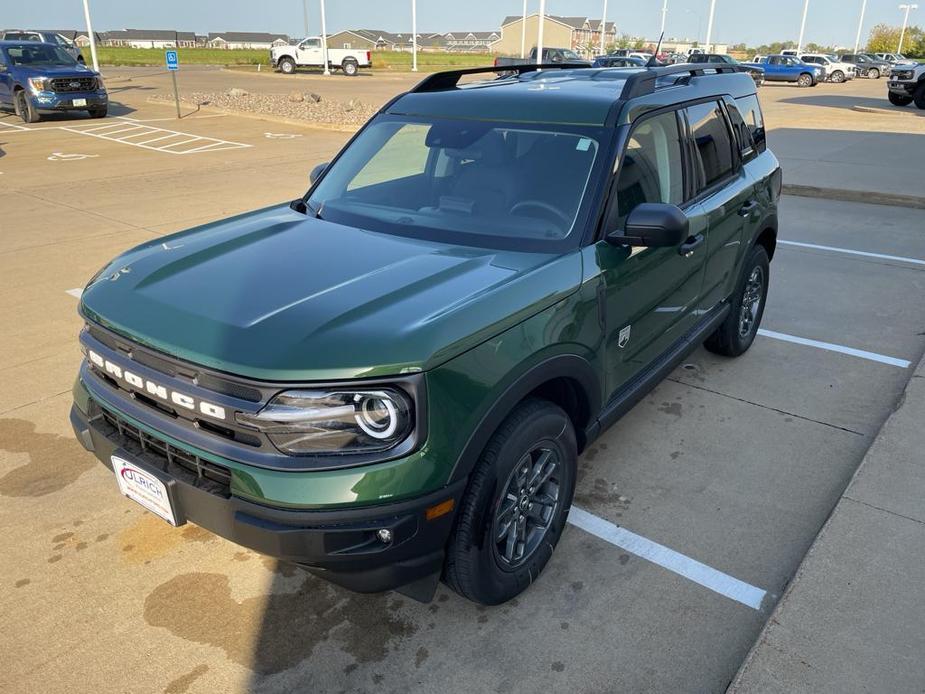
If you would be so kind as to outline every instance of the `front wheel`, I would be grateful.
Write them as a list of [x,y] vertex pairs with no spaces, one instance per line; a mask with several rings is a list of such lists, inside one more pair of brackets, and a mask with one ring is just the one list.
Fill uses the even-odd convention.
[[295,73],[296,65],[294,61],[291,58],[285,57],[280,59],[278,63],[278,69],[284,74],[290,75]]
[[16,93],[14,104],[16,113],[24,123],[28,124],[38,122],[41,118],[40,114],[26,94],[25,90],[21,90]]
[[831,81],[835,83],[842,83],[846,80],[845,75],[842,71],[836,70],[831,76]]
[[358,72],[358,64],[355,60],[351,59],[345,59],[342,64],[342,70],[346,76],[355,76]]
[[91,118],[98,119],[106,117],[108,111],[108,107],[104,106],[91,109],[88,111]]
[[918,86],[914,93],[913,99],[915,104],[917,108],[925,110],[925,82],[921,82]]
[[722,324],[704,343],[705,349],[725,356],[736,357],[748,350],[757,334],[763,314],[768,290],[769,270],[769,259],[764,246],[755,246],[751,251],[744,265],[742,274],[732,299],[730,312]]
[[890,91],[888,94],[888,98],[891,104],[898,106],[907,106],[913,102],[913,97],[903,94],[901,94]]
[[868,77],[871,79],[879,79],[881,75],[881,74],[879,70],[875,68],[871,68],[868,73]]
[[564,527],[574,492],[577,464],[577,444],[571,420],[562,409],[547,400],[529,399],[517,406],[492,437],[482,453],[462,502],[448,545],[444,577],[452,589],[465,598],[486,605],[500,604],[520,594],[537,578],[550,558]]
[[797,84],[802,88],[813,86],[814,82],[812,75],[808,73],[803,73],[798,76]]

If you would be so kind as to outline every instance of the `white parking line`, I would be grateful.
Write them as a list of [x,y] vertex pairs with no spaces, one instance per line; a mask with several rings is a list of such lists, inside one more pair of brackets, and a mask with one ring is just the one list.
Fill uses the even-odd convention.
[[925,266],[925,260],[877,253],[860,251],[829,246],[783,240],[779,240],[777,244],[820,250],[835,252],[865,257],[901,262]]
[[876,353],[844,346],[800,337],[763,329],[759,329],[757,333],[763,336],[783,341],[835,352],[901,368],[908,368],[912,362]]
[[569,523],[595,536],[679,575],[730,599],[757,610],[760,608],[767,592],[706,565],[689,557],[634,533],[590,513],[576,506],[572,506],[568,518]]
[[70,289],[65,291],[65,293],[75,298],[80,299],[83,291],[82,288],[76,288]]
[[8,127],[16,131],[29,131],[30,129],[26,127],[17,124],[0,121],[0,126]]
[[[119,120],[105,125],[77,123],[58,127],[61,130],[155,151],[181,155],[199,152],[210,152],[253,147],[252,145],[141,124],[130,120]],[[133,138],[150,135],[154,137],[139,142]],[[162,144],[155,146],[149,144],[162,140]]]

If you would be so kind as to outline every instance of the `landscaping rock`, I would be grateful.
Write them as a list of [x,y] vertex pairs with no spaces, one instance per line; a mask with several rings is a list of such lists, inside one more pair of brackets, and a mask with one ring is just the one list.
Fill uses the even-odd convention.
[[229,96],[233,98],[239,98],[243,97],[248,96],[249,93],[245,90],[240,88],[231,88],[225,93]]
[[304,102],[305,98],[301,93],[297,91],[289,92],[288,98],[289,102],[298,103]]

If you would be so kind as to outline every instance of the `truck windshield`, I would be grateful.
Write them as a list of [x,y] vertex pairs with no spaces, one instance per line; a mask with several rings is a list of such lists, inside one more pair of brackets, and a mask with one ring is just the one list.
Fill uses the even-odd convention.
[[598,155],[606,130],[576,126],[512,125],[474,121],[408,119],[395,116],[382,116],[363,130],[326,172],[306,200],[315,213],[327,220],[369,230],[459,244],[552,252],[556,247],[571,244],[570,235],[580,225],[592,174],[601,159]]
[[16,66],[31,67],[42,67],[73,66],[77,64],[77,60],[64,50],[51,44],[24,44],[5,47],[5,51],[9,63]]

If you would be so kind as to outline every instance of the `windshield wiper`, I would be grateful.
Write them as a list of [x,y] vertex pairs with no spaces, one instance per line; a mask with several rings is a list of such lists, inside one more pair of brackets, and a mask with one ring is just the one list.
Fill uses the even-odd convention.
[[317,219],[324,219],[321,215],[321,210],[323,207],[316,210],[313,206],[304,199],[300,198],[291,202],[289,207],[293,210],[303,214],[311,214],[311,216]]

